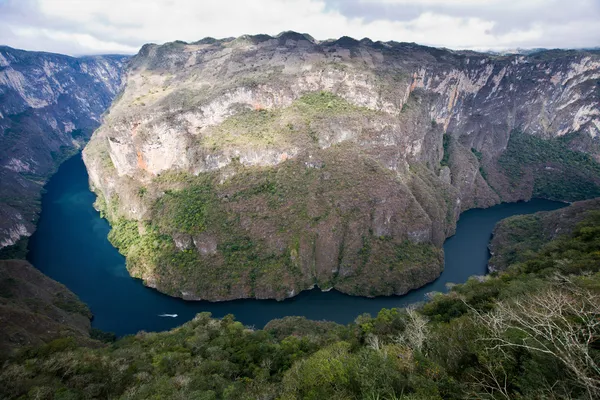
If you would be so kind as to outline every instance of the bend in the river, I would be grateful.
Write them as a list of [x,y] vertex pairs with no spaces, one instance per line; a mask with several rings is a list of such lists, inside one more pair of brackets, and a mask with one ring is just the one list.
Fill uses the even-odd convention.
[[455,235],[445,242],[445,270],[436,281],[402,296],[367,298],[348,296],[335,291],[323,292],[317,289],[304,292],[293,298],[280,302],[272,300],[242,300],[219,303],[202,302],[189,302],[167,296],[145,286],[138,280],[131,278],[126,270],[124,257],[108,242],[107,237],[110,227],[93,207],[95,196],[89,189],[87,172],[79,154],[66,161],[48,183],[42,201],[42,211],[37,230],[30,240],[28,260],[45,274],[64,284],[89,305],[94,316],[93,326],[119,335],[132,334],[141,330],[156,331],[170,329],[191,319],[199,312],[208,311],[218,318],[231,313],[242,323],[260,328],[272,319],[299,314],[311,319],[349,323],[362,313],[376,314],[381,308],[399,307],[425,300],[427,292],[445,291],[447,283],[464,283],[471,275],[485,275],[489,253],[487,248],[495,223],[508,216],[561,208],[564,203],[536,199],[532,201],[500,205],[487,209],[473,209],[462,214]]

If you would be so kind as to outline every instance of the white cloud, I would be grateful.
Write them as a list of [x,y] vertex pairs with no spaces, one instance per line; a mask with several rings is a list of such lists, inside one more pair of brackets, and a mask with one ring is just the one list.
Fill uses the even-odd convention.
[[370,4],[392,4],[396,5],[399,4],[403,5],[412,4],[417,4],[422,6],[441,5],[479,6],[484,5],[488,5],[491,3],[497,3],[503,0],[421,0],[417,1],[413,0],[359,0],[360,2]]
[[502,49],[520,47],[588,47],[600,45],[600,9],[598,0],[572,0],[567,4],[561,0],[519,0],[350,0],[346,1],[324,0],[201,0],[0,0],[0,43],[30,49],[72,53],[134,53],[146,42],[161,43],[176,40],[194,41],[206,36],[225,37],[262,33],[274,34],[288,30],[310,33],[316,39],[336,38],[345,35],[357,38],[369,37],[374,40],[414,41],[422,44],[461,49]]
[[43,37],[47,40],[54,41],[58,43],[77,43],[81,48],[88,49],[94,52],[105,53],[133,53],[139,49],[135,46],[129,46],[119,43],[100,40],[88,34],[68,32],[43,28],[36,28],[25,26],[27,27],[15,27],[13,31],[15,34],[23,39],[30,39],[35,40]]

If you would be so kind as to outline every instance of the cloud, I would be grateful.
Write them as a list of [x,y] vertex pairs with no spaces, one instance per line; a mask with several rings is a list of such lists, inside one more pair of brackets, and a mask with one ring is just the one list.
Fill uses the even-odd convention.
[[291,30],[309,33],[317,39],[336,38],[345,35],[357,38],[369,37],[374,40],[414,41],[422,44],[460,49],[497,50],[520,47],[592,47],[600,45],[600,0],[518,0],[260,0],[221,0],[215,1],[173,0],[0,0],[0,43],[25,49],[51,51],[72,54],[115,53],[135,53],[146,42],[162,43],[175,40],[194,41],[207,36],[226,37],[261,33],[276,34],[282,31]]

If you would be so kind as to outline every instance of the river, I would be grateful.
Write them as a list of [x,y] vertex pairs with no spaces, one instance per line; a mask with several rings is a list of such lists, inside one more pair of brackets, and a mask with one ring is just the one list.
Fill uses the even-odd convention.
[[[270,320],[287,316],[298,315],[317,320],[329,320],[347,324],[363,313],[375,314],[382,308],[398,307],[425,300],[427,292],[446,290],[447,283],[464,283],[469,276],[485,274],[489,253],[487,248],[495,223],[509,216],[559,208],[566,204],[538,199],[532,201],[498,205],[492,208],[470,210],[462,214],[458,223],[456,235],[445,241],[444,248],[446,257],[445,270],[435,282],[402,296],[367,298],[349,296],[335,291],[323,292],[317,289],[306,291],[291,299],[280,302],[272,300],[241,300],[218,303],[185,301],[167,296],[144,286],[141,281],[130,277],[125,267],[125,259],[107,240],[109,225],[92,206],[96,196],[89,190],[87,172],[80,155],[76,155],[62,164],[55,175],[48,182],[42,200],[42,209],[37,230],[30,240],[28,258],[30,262],[48,276],[64,284],[84,301],[94,314],[93,327],[121,335],[133,334],[139,331],[158,331],[170,329],[192,319],[198,312],[209,311],[216,317],[232,314],[245,325],[261,328]],[[176,318],[158,316],[165,314],[179,314]]]

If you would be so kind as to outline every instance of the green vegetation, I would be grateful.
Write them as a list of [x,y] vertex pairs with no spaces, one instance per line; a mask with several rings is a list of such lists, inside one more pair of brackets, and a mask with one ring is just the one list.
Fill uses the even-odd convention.
[[349,112],[355,111],[360,108],[349,103],[342,98],[330,92],[324,91],[319,92],[315,92],[304,95],[294,105],[306,113],[315,114],[329,114]]
[[92,318],[92,315],[88,307],[83,303],[76,297],[72,295],[68,294],[64,292],[59,292],[55,294],[52,304],[57,307],[65,311],[70,313],[83,315],[87,318]]
[[[88,307],[62,285],[46,277],[27,262],[20,260],[2,260],[0,266],[0,366],[4,363],[5,359],[17,349],[25,345],[47,343],[55,339],[67,336],[73,337],[79,345],[88,344],[93,344],[86,334],[89,327],[89,320],[92,316]],[[0,398],[4,399],[3,393],[0,393]]]
[[[158,278],[162,290],[177,296],[182,290],[223,297],[247,284],[249,292],[253,293],[256,286],[264,285],[280,293],[286,293],[282,285],[283,273],[296,274],[288,252],[277,253],[265,248],[264,242],[251,240],[239,226],[239,215],[231,214],[217,199],[217,192],[211,181],[212,175],[196,177],[181,175],[164,175],[159,178],[160,184],[179,184],[185,180],[186,188],[179,190],[167,190],[164,196],[155,202],[152,209],[152,223],[139,223],[121,218],[113,221],[109,239],[127,258],[127,264],[132,275],[142,278]],[[264,181],[234,193],[233,199],[250,199],[273,191],[273,186]],[[219,241],[214,240],[214,249],[204,257],[200,255],[193,242],[193,237],[197,238],[197,244],[204,241],[199,237],[208,227],[211,232],[218,231]],[[173,237],[182,238],[186,248],[177,248]],[[211,253],[218,250],[219,258]],[[206,239],[212,241],[213,234]]]
[[118,339],[117,338],[115,334],[110,332],[105,332],[96,328],[92,328],[89,333],[90,334],[90,338],[96,340],[106,343],[110,343],[114,342]]
[[206,227],[209,208],[216,201],[214,188],[209,182],[202,184],[196,184],[178,191],[168,191],[155,205],[154,215],[155,221],[162,229],[162,231],[169,233],[179,232],[191,234],[197,234],[203,232]]
[[42,177],[48,179],[56,172],[58,168],[63,162],[76,155],[80,153],[81,149],[69,146],[61,146],[58,151],[52,151],[51,154],[53,160],[54,166],[47,174]]
[[212,151],[219,149],[231,147],[239,148],[241,147],[266,148],[279,146],[291,143],[308,147],[319,142],[319,137],[313,125],[329,118],[341,118],[340,124],[353,124],[349,121],[363,116],[376,114],[376,112],[367,108],[355,106],[341,97],[330,92],[322,91],[307,94],[294,101],[290,106],[282,109],[266,110],[257,104],[253,110],[247,109],[242,109],[218,125],[209,128],[203,133],[200,144]]
[[267,144],[272,145],[279,139],[279,135],[286,132],[283,129],[281,132],[277,122],[281,116],[281,110],[272,111],[261,109],[255,110],[244,110],[228,118],[220,125],[210,129],[207,138],[203,139],[206,146],[213,149],[224,145],[231,145],[244,143],[259,144]]
[[138,230],[138,225],[136,221],[131,221],[124,219],[119,219],[111,223],[112,227],[111,231],[109,233],[108,238],[111,243],[120,250],[121,254],[127,255],[132,246],[138,242],[140,237]]
[[14,291],[17,285],[17,283],[15,279],[11,277],[3,277],[1,278],[0,279],[0,297],[7,298],[12,298],[14,295]]
[[[223,182],[220,172],[203,173],[197,176],[172,172],[162,174],[149,185],[143,200],[148,202],[149,219],[140,223],[117,217],[118,199],[110,199],[111,211],[99,195],[97,206],[103,215],[111,219],[112,230],[108,238],[127,258],[127,266],[133,276],[153,281],[162,291],[178,296],[185,292],[211,299],[231,299],[243,295],[282,298],[287,297],[290,290],[300,291],[316,283],[325,288],[335,286],[350,293],[365,295],[387,295],[406,291],[433,278],[415,270],[439,271],[442,263],[440,250],[430,243],[416,244],[405,241],[406,237],[373,237],[369,215],[374,212],[373,193],[378,193],[378,197],[391,199],[404,190],[394,173],[361,154],[351,143],[313,151],[312,157],[288,160],[273,167],[245,167],[234,161],[230,167],[236,174]],[[317,277],[313,266],[321,253],[332,250],[317,247],[318,237],[333,235],[332,246],[336,247],[339,267],[350,269],[355,273],[338,276],[335,272]],[[336,103],[336,97],[319,94],[302,100],[312,107],[321,100]],[[414,202],[403,206],[417,213],[423,213]],[[365,248],[361,248],[362,243],[353,239],[354,234],[364,238]],[[423,182],[422,188],[435,185],[436,180]],[[139,188],[131,187],[131,194],[139,194]],[[429,196],[424,202],[436,201],[434,196]],[[153,193],[164,193],[158,200]],[[444,211],[447,204],[444,200],[440,205]],[[351,230],[350,221],[357,221]]]
[[399,243],[388,237],[381,237],[363,236],[363,247],[358,252],[358,262],[357,273],[348,277],[339,277],[335,286],[354,295],[367,296],[390,295],[408,291],[409,286],[406,277],[417,280],[418,274],[434,271],[440,271],[443,263],[442,251],[431,243],[416,243],[406,240]]
[[478,161],[481,161],[483,156],[483,154],[474,148],[471,148],[471,152],[475,155]]
[[[483,154],[474,148],[471,148],[471,152],[474,154],[477,159],[479,163],[481,163],[483,156]],[[483,178],[483,179],[487,181],[488,180],[488,176],[487,173],[483,167],[483,166],[480,165],[478,171],[479,169],[479,172]]]
[[443,156],[441,162],[440,160],[440,165],[443,166],[448,166],[450,154],[451,138],[449,134],[443,134]]
[[419,265],[425,263],[438,256],[439,252],[433,245],[419,245],[407,240],[395,247],[396,252],[395,257],[399,262],[411,262]]
[[532,215],[516,216],[501,221],[495,228],[493,239],[490,246],[493,256],[490,260],[490,265],[493,269],[502,270],[510,265],[523,262],[541,249],[543,245],[559,234],[569,234],[581,220],[590,218],[594,216],[589,210],[600,209],[600,199],[594,199],[575,203],[568,207],[549,213],[537,213]]
[[600,164],[587,154],[570,150],[562,140],[558,139],[543,140],[537,137],[519,132],[513,132],[509,141],[507,149],[499,159],[500,166],[513,183],[519,182],[527,173],[531,174],[534,180],[533,196],[554,199],[576,201],[600,196]]
[[502,233],[506,232],[508,237],[506,239],[511,244],[508,246],[504,245],[500,250],[498,257],[494,257],[489,261],[492,265],[496,264],[498,258],[502,258],[501,262],[502,266],[516,264],[514,263],[522,262],[526,259],[531,256],[531,252],[538,251],[546,241],[546,236],[542,228],[540,230],[541,218],[540,214],[533,214],[507,218],[501,222],[502,228]]
[[[198,314],[194,320],[169,333],[140,333],[114,342],[97,331],[93,336],[110,343],[96,348],[81,347],[69,338],[58,339],[42,347],[25,349],[5,364],[0,375],[0,398],[84,398],[313,399],[516,399],[559,398],[596,399],[600,394],[600,350],[597,345],[600,335],[597,317],[600,309],[600,211],[591,211],[572,233],[540,246],[505,271],[482,280],[472,279],[465,284],[456,286],[446,295],[438,295],[419,309],[383,309],[375,318],[364,314],[347,327],[327,322],[314,322],[295,317],[272,321],[262,330],[250,330],[229,316],[216,321],[206,313]],[[527,235],[536,221],[528,221],[516,235]]]

